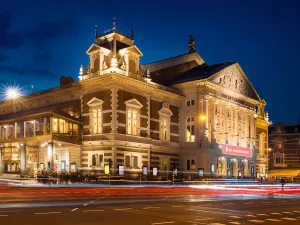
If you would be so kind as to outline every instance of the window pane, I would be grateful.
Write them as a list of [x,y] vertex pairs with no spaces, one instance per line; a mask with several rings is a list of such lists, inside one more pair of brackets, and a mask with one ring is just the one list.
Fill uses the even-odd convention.
[[97,133],[97,118],[94,118],[93,121],[93,133]]
[[137,134],[137,131],[136,120],[133,120],[132,123],[132,134],[135,135]]
[[96,155],[94,153],[92,156],[92,166],[96,166]]
[[100,154],[99,157],[99,166],[103,166],[104,165],[103,160],[104,162],[104,158],[103,154]]
[[191,164],[190,166],[190,160],[187,160],[187,170],[191,170],[190,169]]
[[135,156],[133,158],[133,168],[137,169],[138,167],[138,158],[139,157]]
[[130,167],[130,156],[127,155],[125,158],[125,165],[126,167]]

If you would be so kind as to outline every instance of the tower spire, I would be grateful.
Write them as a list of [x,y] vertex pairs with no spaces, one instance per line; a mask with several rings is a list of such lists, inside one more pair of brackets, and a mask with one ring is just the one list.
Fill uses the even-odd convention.
[[131,34],[132,39],[134,39],[134,27],[132,25]]
[[98,25],[95,25],[95,39],[99,38],[98,37]]
[[196,46],[195,39],[193,35],[191,35],[189,36],[189,40],[188,44],[189,48],[188,53],[191,53],[196,52]]
[[116,17],[113,17],[113,31],[117,30],[116,29]]

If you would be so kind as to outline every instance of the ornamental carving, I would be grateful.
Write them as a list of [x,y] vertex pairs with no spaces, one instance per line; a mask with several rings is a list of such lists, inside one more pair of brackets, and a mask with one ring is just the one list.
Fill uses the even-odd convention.
[[229,70],[229,71],[222,75],[216,79],[215,80],[216,83],[226,88],[239,92],[244,95],[252,98],[256,98],[254,93],[251,88],[246,82],[242,75],[234,70]]

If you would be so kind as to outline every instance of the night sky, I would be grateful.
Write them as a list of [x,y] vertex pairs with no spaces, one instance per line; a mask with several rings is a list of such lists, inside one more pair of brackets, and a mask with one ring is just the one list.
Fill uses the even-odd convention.
[[117,17],[117,28],[127,32],[133,24],[135,32],[135,43],[143,53],[142,64],[186,53],[188,49],[188,37],[191,33],[196,37],[197,51],[209,65],[226,61],[237,61],[259,93],[260,97],[266,100],[270,118],[274,122],[297,123],[300,112],[299,89],[300,91],[300,0],[270,1],[192,1],[123,1],[88,1],[63,0],[57,1],[25,1],[17,0],[6,3],[2,0],[0,6],[0,84],[20,85],[27,93],[31,93],[31,84],[36,91],[59,85],[59,76],[73,76],[77,81],[79,68],[82,63],[86,67],[88,63],[88,57],[85,52],[94,41],[94,25],[99,24],[99,33],[112,28],[112,17]]

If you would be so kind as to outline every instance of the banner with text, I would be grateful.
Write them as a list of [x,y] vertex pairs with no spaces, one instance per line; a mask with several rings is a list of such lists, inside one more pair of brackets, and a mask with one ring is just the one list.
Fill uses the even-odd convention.
[[242,147],[238,146],[224,145],[222,147],[222,153],[226,155],[242,156],[247,157],[251,157],[251,149],[249,148]]

